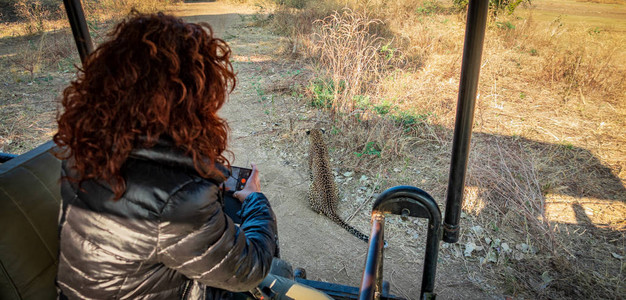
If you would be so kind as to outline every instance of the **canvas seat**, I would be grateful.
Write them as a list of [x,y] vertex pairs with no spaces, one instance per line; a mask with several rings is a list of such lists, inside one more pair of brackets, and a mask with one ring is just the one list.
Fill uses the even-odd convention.
[[28,152],[0,165],[0,299],[6,300],[21,299],[56,299],[56,292],[54,281],[57,269],[58,241],[58,230],[57,219],[61,200],[59,182],[61,170],[61,162],[49,151],[56,146],[51,140]]

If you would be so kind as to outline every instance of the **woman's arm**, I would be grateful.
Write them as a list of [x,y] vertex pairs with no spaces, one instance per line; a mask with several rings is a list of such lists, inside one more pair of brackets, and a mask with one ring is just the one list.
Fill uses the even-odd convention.
[[213,185],[201,187],[199,183],[194,183],[182,189],[170,198],[163,212],[164,217],[159,226],[159,241],[157,255],[165,265],[180,272],[186,276],[209,286],[232,291],[247,291],[258,285],[269,271],[276,246],[276,224],[273,212],[267,199],[263,194],[255,192],[248,195],[243,203],[241,214],[243,222],[240,227],[235,226],[232,220],[225,215],[217,198],[217,186]]

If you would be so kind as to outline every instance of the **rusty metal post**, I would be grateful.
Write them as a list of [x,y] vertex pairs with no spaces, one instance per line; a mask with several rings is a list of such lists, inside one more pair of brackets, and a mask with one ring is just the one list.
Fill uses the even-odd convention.
[[373,211],[371,220],[372,224],[372,229],[370,234],[370,238],[366,263],[359,292],[359,300],[366,300],[379,299],[383,292],[382,286],[383,278],[383,266],[384,232],[384,226],[385,218],[383,212]]

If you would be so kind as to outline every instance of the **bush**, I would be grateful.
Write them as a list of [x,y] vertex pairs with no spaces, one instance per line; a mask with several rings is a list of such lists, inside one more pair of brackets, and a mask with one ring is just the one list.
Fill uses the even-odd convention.
[[16,16],[27,23],[26,30],[28,34],[36,33],[44,31],[46,27],[44,22],[52,17],[57,17],[61,14],[59,4],[52,1],[32,0],[18,0],[13,6]]
[[[532,2],[529,0],[489,0],[489,8],[493,17],[503,12],[507,12],[508,14],[512,14],[518,6],[524,3],[530,4]],[[454,6],[459,10],[465,10],[469,3],[469,0],[454,0]]]

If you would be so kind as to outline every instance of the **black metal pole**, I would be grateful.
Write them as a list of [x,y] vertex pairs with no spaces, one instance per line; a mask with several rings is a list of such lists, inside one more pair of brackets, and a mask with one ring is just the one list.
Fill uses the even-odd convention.
[[93,52],[94,48],[89,32],[80,0],[63,0],[67,15],[81,60],[83,63],[88,55]]
[[488,9],[489,0],[470,0],[468,7],[467,20],[461,74],[454,135],[453,141],[451,162],[445,214],[443,240],[452,244],[458,240],[459,230],[459,224],[465,179],[472,129],[476,94],[479,76]]

